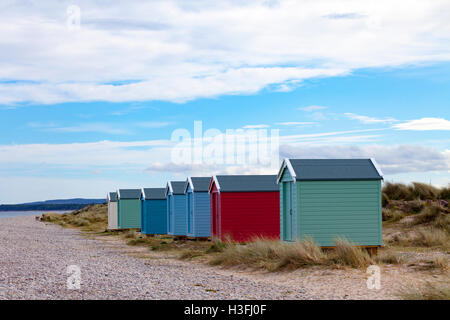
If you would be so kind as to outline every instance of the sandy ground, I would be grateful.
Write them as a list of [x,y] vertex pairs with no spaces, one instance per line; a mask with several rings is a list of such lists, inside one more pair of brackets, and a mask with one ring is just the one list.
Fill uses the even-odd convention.
[[[308,268],[290,272],[271,273],[213,267],[197,262],[181,261],[166,253],[152,252],[143,247],[130,247],[115,236],[90,238],[81,235],[78,231],[36,221],[33,216],[0,219],[0,299],[398,299],[397,292],[403,286],[413,285],[424,275],[408,267],[381,266],[381,290],[368,289],[366,282],[368,276],[364,270],[344,269],[326,269],[319,267]],[[71,265],[79,266],[81,280],[80,289],[67,289],[67,279],[74,273],[68,273],[66,268]],[[439,275],[427,274],[427,276],[439,279]]]

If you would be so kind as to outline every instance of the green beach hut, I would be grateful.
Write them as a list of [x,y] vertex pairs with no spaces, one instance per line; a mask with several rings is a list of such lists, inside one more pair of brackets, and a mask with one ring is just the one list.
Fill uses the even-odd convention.
[[288,241],[310,237],[319,245],[323,247],[334,246],[337,237],[345,238],[360,246],[375,247],[382,245],[382,229],[381,182],[383,178],[382,173],[374,159],[285,159],[282,164],[277,179],[280,190],[280,222],[281,240]]
[[118,207],[118,229],[141,229],[141,189],[120,189],[117,191]]

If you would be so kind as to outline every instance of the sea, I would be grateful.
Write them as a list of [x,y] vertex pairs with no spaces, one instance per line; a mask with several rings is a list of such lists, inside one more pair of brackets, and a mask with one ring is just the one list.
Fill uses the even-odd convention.
[[[46,210],[48,211],[0,211],[0,219],[4,218],[8,218],[22,216],[26,216],[30,215],[35,216],[39,216],[43,214],[44,213],[49,212],[51,211]],[[71,210],[67,211],[54,211],[52,210],[51,212],[58,213],[62,213],[71,212]]]

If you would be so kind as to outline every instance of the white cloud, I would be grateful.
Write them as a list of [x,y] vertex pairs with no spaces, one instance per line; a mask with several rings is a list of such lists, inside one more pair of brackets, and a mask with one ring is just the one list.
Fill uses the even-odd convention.
[[[49,144],[0,145],[0,192],[3,202],[19,202],[25,200],[18,195],[29,194],[36,198],[26,200],[40,200],[46,198],[55,198],[79,196],[93,197],[102,196],[108,190],[113,190],[118,187],[137,187],[162,185],[168,179],[183,179],[188,175],[233,174],[275,174],[276,170],[272,166],[225,164],[174,164],[171,160],[171,153],[174,142],[166,140],[129,141],[128,142],[104,141],[85,143]],[[363,158],[375,157],[385,174],[418,173],[433,172],[450,173],[450,150],[441,151],[421,145],[403,145],[385,146],[373,143],[380,137],[374,133],[384,129],[368,129],[364,130],[337,131],[285,136],[280,136],[280,159],[286,157],[313,158]],[[63,172],[65,177],[58,177]]]
[[55,132],[79,133],[86,132],[96,132],[115,135],[128,134],[131,132],[126,129],[121,128],[117,125],[105,123],[83,123],[74,126],[58,127],[48,127],[44,130]]
[[302,107],[298,109],[308,112],[310,112],[320,110],[326,109],[328,107],[324,106],[310,105],[312,106]]
[[161,128],[166,127],[173,124],[172,122],[163,122],[150,121],[146,122],[142,122],[135,124],[138,126],[144,128]]
[[418,172],[445,171],[450,170],[450,154],[448,150],[443,152],[437,150],[429,147],[417,145],[402,145],[388,146],[376,145],[371,145],[357,146],[353,145],[347,146],[342,145],[326,147],[322,146],[291,146],[283,145],[280,149],[280,158],[363,158],[375,158],[381,167],[384,174],[394,174],[410,172]]
[[398,120],[395,119],[390,117],[389,118],[381,119],[367,116],[354,114],[352,113],[344,113],[344,115],[353,120],[357,120],[365,124],[387,123],[390,123],[398,121]]
[[0,163],[4,167],[15,164],[52,165],[66,166],[78,168],[87,167],[101,168],[107,166],[115,166],[119,168],[126,168],[130,166],[144,166],[150,164],[153,159],[170,159],[170,147],[174,144],[170,141],[166,140],[152,140],[148,141],[134,141],[130,142],[106,141],[83,143],[55,144],[33,144],[11,145],[0,145]]
[[277,125],[286,126],[306,126],[316,124],[316,122],[278,122],[280,123],[276,123]]
[[423,1],[419,0],[395,1],[382,0],[369,4],[356,0],[346,1],[345,6],[333,0],[300,2],[296,1],[192,1],[141,1],[133,0],[110,3],[82,0],[76,2],[81,8],[81,30],[68,30],[66,26],[66,2],[30,0],[25,4],[20,1],[9,1],[6,9],[0,11],[0,103],[4,104],[103,101],[121,102],[126,101],[162,100],[179,102],[204,97],[212,97],[225,94],[251,94],[267,87],[280,91],[292,90],[306,79],[344,75],[358,68],[382,67],[438,61],[448,61],[450,57],[450,32],[447,15],[450,5],[447,0]]
[[397,124],[393,126],[395,129],[402,130],[420,131],[441,130],[450,130],[450,121],[442,118],[422,118],[420,119],[412,120],[402,123]]
[[[66,166],[76,168],[92,167],[99,170],[103,167],[115,166],[119,168],[125,168],[130,166],[139,167],[148,166],[153,163],[171,163],[171,148],[178,143],[168,140],[154,140],[132,141],[125,142],[104,140],[96,142],[58,144],[22,144],[0,145],[0,167],[5,168],[9,165],[23,164],[28,165],[39,165]],[[375,138],[377,135],[363,135],[369,133],[378,132],[384,129],[366,129],[357,130],[322,132],[307,134],[286,135],[279,137],[280,144],[317,143],[330,143],[334,138],[349,143]],[[210,140],[205,139],[204,144],[208,144]],[[266,140],[270,142],[269,135]]]
[[319,121],[328,120],[327,116],[322,112],[313,112],[312,114],[308,116],[310,118],[316,121]]
[[243,126],[243,129],[261,129],[268,128],[271,126],[264,124],[258,124],[254,125],[247,125]]

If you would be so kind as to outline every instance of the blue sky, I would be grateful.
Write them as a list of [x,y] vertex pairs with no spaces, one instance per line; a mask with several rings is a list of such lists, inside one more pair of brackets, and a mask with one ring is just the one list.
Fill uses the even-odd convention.
[[[80,12],[80,28],[69,28],[70,12],[66,10],[71,3],[49,1],[44,5],[33,1],[26,7],[15,1],[9,1],[0,11],[0,126],[0,203],[12,203],[56,198],[80,197],[103,197],[107,192],[118,188],[164,186],[167,179],[184,179],[188,175],[206,175],[210,173],[275,173],[272,168],[255,168],[250,165],[234,166],[219,165],[179,166],[171,162],[171,136],[175,129],[184,128],[193,133],[194,121],[202,121],[203,129],[215,128],[221,131],[243,128],[280,129],[280,157],[325,158],[375,157],[385,174],[385,179],[402,182],[421,181],[442,186],[450,182],[450,41],[448,19],[442,14],[449,5],[438,1],[432,5],[414,1],[415,11],[404,4],[385,9],[381,0],[379,6],[365,7],[357,1],[347,1],[344,7],[328,1],[302,2],[299,11],[292,10],[292,1],[251,1],[244,6],[230,0],[213,4],[171,1],[143,4],[139,2],[120,2],[107,8],[99,1],[75,3]],[[269,23],[273,28],[261,28]],[[402,18],[394,18],[401,11]]]

